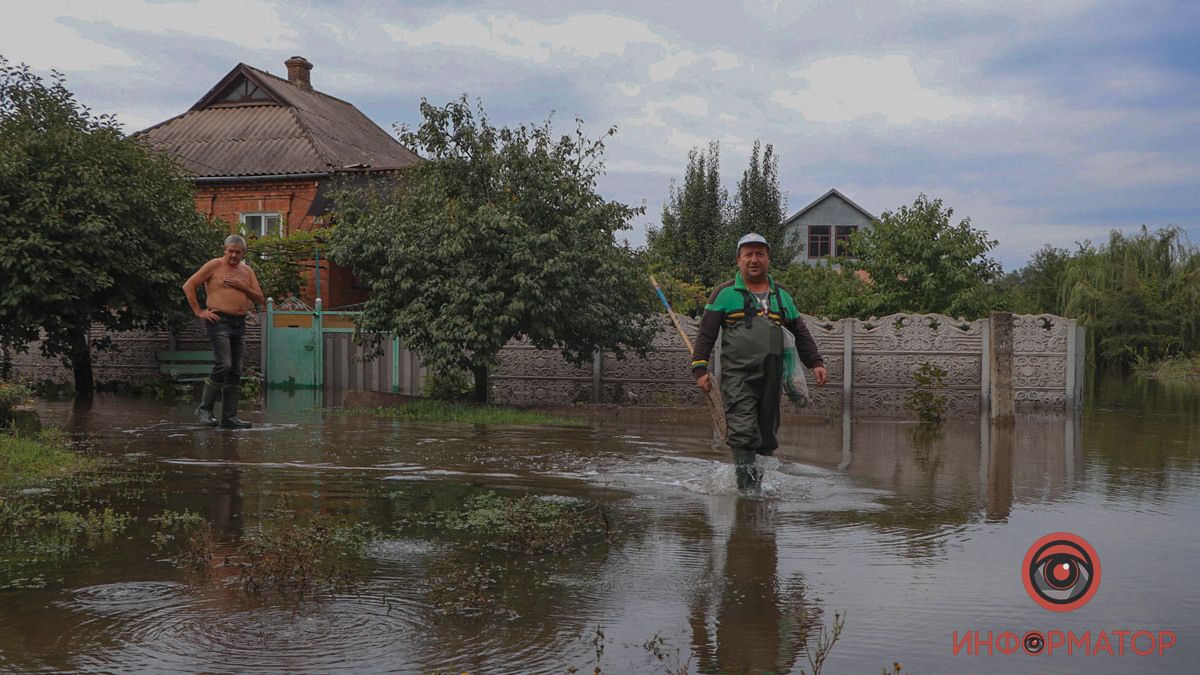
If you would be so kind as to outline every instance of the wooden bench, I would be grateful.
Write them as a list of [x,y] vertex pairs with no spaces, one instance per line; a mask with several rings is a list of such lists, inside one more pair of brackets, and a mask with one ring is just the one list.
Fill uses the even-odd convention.
[[214,363],[214,356],[212,351],[169,350],[157,352],[156,356],[161,373],[168,376],[177,381],[186,382],[201,381],[210,374]]

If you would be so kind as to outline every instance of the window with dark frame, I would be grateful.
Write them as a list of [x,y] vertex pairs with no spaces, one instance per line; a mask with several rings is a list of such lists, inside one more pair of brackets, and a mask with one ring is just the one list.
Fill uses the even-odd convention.
[[853,257],[851,245],[851,235],[858,230],[858,226],[836,226],[835,231],[835,255],[843,257]]
[[808,243],[808,258],[816,258],[829,257],[832,253],[831,226],[827,225],[813,225],[808,228],[809,232]]

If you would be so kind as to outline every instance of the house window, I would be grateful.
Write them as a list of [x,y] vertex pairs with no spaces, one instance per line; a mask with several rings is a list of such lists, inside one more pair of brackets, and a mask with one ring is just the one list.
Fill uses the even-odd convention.
[[836,226],[835,231],[835,238],[836,248],[835,255],[845,257],[852,257],[851,248],[851,235],[858,229],[857,226]]
[[831,245],[831,227],[827,225],[813,225],[808,228],[809,232],[808,243],[808,258],[816,258],[828,257],[832,254]]
[[246,232],[253,236],[280,236],[282,233],[282,216],[278,213],[248,213],[241,215],[241,222],[245,227]]

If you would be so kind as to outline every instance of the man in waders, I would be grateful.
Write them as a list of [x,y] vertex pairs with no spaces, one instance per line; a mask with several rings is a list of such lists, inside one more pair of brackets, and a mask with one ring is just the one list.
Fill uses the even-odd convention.
[[[183,289],[193,313],[205,322],[214,356],[214,365],[209,377],[205,379],[201,402],[196,411],[197,418],[208,427],[219,424],[213,414],[213,408],[218,395],[222,397],[220,427],[240,429],[251,427],[251,423],[237,418],[246,316],[253,303],[259,304],[266,301],[253,270],[243,262],[247,243],[240,235],[231,235],[225,239],[223,256],[207,262],[183,284]],[[206,292],[206,308],[200,309],[196,289],[202,284]]]
[[827,381],[827,373],[815,342],[804,323],[791,295],[769,277],[769,244],[761,234],[749,233],[738,241],[736,252],[738,272],[733,280],[723,283],[714,290],[705,308],[693,354],[692,370],[699,388],[707,393],[713,385],[708,369],[710,355],[720,332],[721,338],[720,369],[720,388],[724,403],[728,432],[727,441],[732,450],[739,489],[758,487],[762,471],[755,466],[756,455],[770,456],[778,446],[776,435],[779,427],[783,369],[783,329],[794,333],[799,358],[813,373],[818,387]]

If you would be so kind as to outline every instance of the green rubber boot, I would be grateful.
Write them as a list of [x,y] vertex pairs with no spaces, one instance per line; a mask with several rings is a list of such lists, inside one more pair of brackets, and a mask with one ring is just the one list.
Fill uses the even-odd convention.
[[250,422],[242,420],[237,417],[237,411],[240,395],[240,383],[223,387],[222,415],[220,424],[221,428],[244,429],[252,427]]
[[733,454],[738,490],[745,490],[758,489],[761,485],[762,469],[755,465],[756,453],[752,451],[734,449]]
[[197,418],[204,426],[217,426],[218,421],[213,414],[213,408],[217,397],[222,389],[208,378],[205,378],[203,384],[204,386],[200,403],[195,412]]

